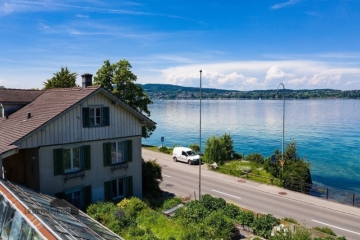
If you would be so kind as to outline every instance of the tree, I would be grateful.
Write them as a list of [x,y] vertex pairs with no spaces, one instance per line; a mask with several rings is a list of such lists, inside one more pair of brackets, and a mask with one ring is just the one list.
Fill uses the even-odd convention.
[[150,160],[152,161],[143,161],[142,166],[142,177],[143,195],[150,198],[155,197],[160,197],[162,192],[159,186],[162,180],[161,167],[155,160]]
[[222,139],[224,146],[226,154],[227,161],[228,159],[232,159],[233,157],[234,152],[233,147],[233,142],[232,138],[230,134],[226,134],[226,132],[222,137]]
[[292,189],[303,192],[307,192],[306,184],[312,184],[312,180],[310,170],[310,163],[306,162],[305,159],[301,159],[296,153],[297,149],[296,142],[293,138],[290,143],[288,143],[285,151],[284,158],[285,161],[283,177],[285,180],[286,187]]
[[190,148],[194,151],[198,153],[200,152],[200,148],[198,144],[190,144],[189,147]]
[[44,83],[44,89],[61,88],[69,88],[76,87],[76,81],[77,73],[73,72],[71,73],[68,69],[67,67],[61,67],[61,70],[58,72],[53,74],[54,76],[50,79],[49,79],[45,82]]
[[205,144],[205,158],[207,159],[208,163],[210,163],[214,162],[222,164],[224,162],[233,158],[234,151],[233,148],[233,141],[230,134],[225,133],[222,137],[210,136],[212,137],[208,138]]
[[[94,79],[94,83],[103,87],[111,92],[120,99],[139,112],[144,114],[149,117],[150,116],[150,112],[147,105],[152,104],[152,102],[149,97],[143,90],[141,86],[136,84],[137,76],[131,72],[132,65],[126,60],[121,60],[115,64],[111,64],[109,60],[105,60],[103,66],[98,70]],[[156,126],[147,126],[142,128],[142,136],[145,138],[150,137]]]
[[226,151],[223,143],[221,139],[213,135],[206,140],[205,146],[205,150],[204,152],[205,158],[209,164],[215,162],[221,164],[225,161],[227,154],[226,156]]

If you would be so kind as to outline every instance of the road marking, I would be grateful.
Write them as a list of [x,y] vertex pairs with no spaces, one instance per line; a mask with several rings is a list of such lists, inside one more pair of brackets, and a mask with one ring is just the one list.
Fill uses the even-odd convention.
[[167,177],[171,178],[171,176],[163,174],[161,175]]
[[225,195],[235,198],[240,199],[242,198],[236,196],[225,193],[212,189],[212,191]]
[[314,222],[318,223],[334,228],[338,229],[352,233],[359,235],[360,235],[360,233],[358,232],[353,231],[339,227],[325,223],[315,220],[311,220]]

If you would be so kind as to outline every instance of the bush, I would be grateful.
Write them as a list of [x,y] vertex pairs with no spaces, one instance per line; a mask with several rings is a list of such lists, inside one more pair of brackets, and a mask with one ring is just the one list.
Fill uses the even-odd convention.
[[225,215],[234,220],[239,218],[239,217],[242,213],[242,212],[239,207],[233,204],[229,203],[227,203],[225,207],[221,210],[223,211]]
[[170,209],[182,203],[182,199],[180,198],[172,198],[167,200],[163,203],[162,210],[164,210]]
[[295,224],[299,224],[296,220],[292,218],[284,217],[282,220],[287,222]]
[[327,227],[321,227],[323,228],[319,227],[313,227],[314,230],[328,234],[333,236],[337,236],[336,235],[333,231],[333,230]]
[[255,153],[253,154],[251,154],[245,157],[245,160],[249,161],[254,162],[259,165],[265,164],[264,163],[264,158],[261,154]]
[[223,208],[226,206],[226,202],[224,199],[220,198],[215,198],[208,194],[205,195],[201,197],[201,202],[205,207],[208,211],[215,211]]
[[[97,202],[99,203],[91,204],[87,209],[87,214],[91,217],[95,219],[97,221],[106,226],[119,235],[121,231],[122,230],[121,225],[125,225],[118,220],[120,219],[116,213],[117,212],[117,208],[114,203],[110,202]],[[126,225],[130,225],[132,221],[130,219],[126,219]]]
[[168,154],[171,154],[171,149],[168,148],[164,146],[158,148],[160,152]]
[[162,180],[161,167],[156,161],[157,160],[152,160],[148,161],[143,161],[142,166],[142,179],[143,193],[144,197],[152,198],[156,198],[162,196],[162,192],[159,186],[159,185]]
[[213,229],[215,234],[215,239],[225,238],[226,237],[228,238],[237,231],[233,223],[230,218],[225,215],[222,211],[214,211],[206,218],[205,223],[205,224]]
[[272,230],[274,226],[279,225],[279,220],[276,218],[271,214],[267,214],[257,218],[254,220],[251,226],[255,233],[257,235],[261,236],[265,238],[269,238],[271,235]]
[[254,218],[254,213],[253,213],[249,211],[241,211],[241,213],[238,217],[237,219],[239,223],[243,225],[244,226],[251,226],[252,222],[253,224]]
[[149,207],[141,200],[135,197],[131,197],[133,198],[127,199],[125,198],[116,205],[119,209],[128,215],[129,215],[132,217],[136,218],[140,212],[144,209],[148,209]]
[[236,153],[233,153],[233,158],[237,160],[241,160],[243,158],[242,154],[238,153],[234,152]]
[[185,226],[189,224],[198,224],[198,223],[203,221],[210,213],[208,209],[201,203],[198,201],[190,201],[185,207],[178,209],[175,213],[175,219],[181,223],[179,224],[185,225]]
[[198,153],[200,152],[200,148],[198,144],[191,144],[190,143],[189,148]]

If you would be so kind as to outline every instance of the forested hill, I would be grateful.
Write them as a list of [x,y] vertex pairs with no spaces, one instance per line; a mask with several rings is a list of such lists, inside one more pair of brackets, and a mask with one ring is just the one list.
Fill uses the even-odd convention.
[[[241,91],[206,88],[202,88],[202,98],[207,99],[269,99],[282,98],[285,94],[285,98],[290,99],[299,99],[322,98],[341,98],[360,99],[360,90],[352,90],[346,91],[329,89],[303,90],[294,90],[288,89],[284,90],[279,88],[279,93],[277,97],[277,89],[267,90]],[[145,92],[149,95],[151,99],[199,99],[200,93],[199,87],[185,87],[167,84],[145,84],[140,86],[142,86]]]

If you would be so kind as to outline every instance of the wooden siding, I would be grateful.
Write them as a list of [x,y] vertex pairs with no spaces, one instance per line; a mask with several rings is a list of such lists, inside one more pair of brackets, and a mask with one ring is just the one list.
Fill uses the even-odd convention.
[[[120,138],[130,136],[141,136],[141,125],[138,118],[119,105],[113,105],[110,99],[101,93],[99,93],[87,99],[81,106],[79,105],[72,109],[38,131],[22,141],[19,146],[20,149],[52,145],[65,144],[105,139]],[[102,106],[110,108],[110,126],[83,128],[82,111],[82,107],[90,107],[92,106]]]

